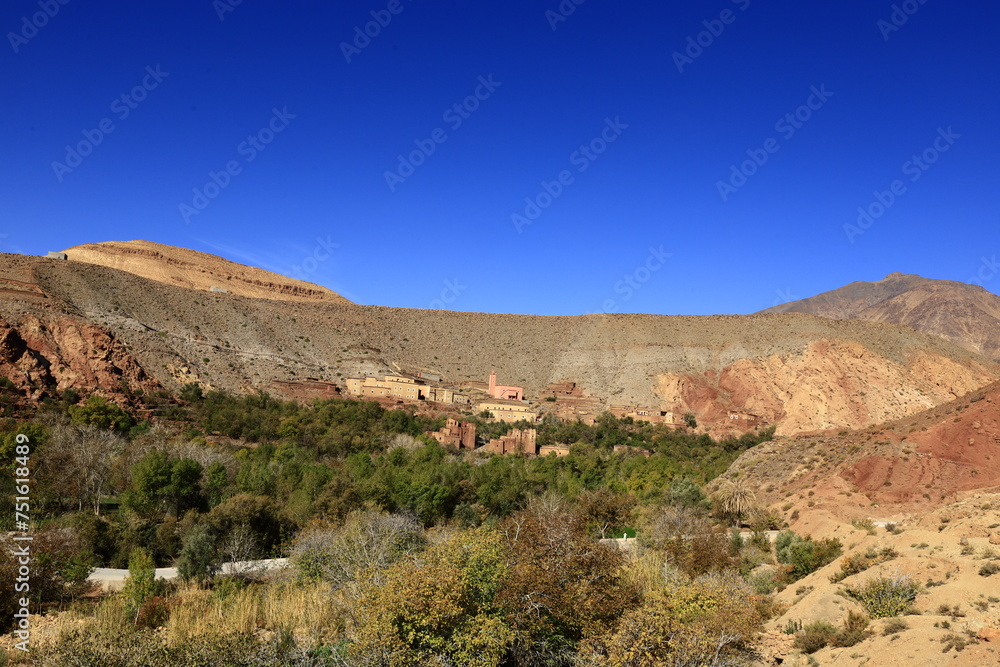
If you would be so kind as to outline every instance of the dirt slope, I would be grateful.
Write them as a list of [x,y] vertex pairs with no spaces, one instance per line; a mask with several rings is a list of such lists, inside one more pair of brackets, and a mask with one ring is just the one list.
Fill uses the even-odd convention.
[[926,279],[916,275],[893,273],[882,280],[874,282],[859,281],[813,297],[773,307],[761,312],[798,312],[838,319],[855,319],[899,324],[942,337],[970,350],[980,353],[996,361],[1000,361],[1000,297],[980,287],[957,282]]
[[[122,345],[148,375],[169,388],[193,381],[237,391],[265,389],[311,378],[334,382],[363,373],[433,370],[453,384],[484,380],[494,367],[503,382],[526,386],[529,397],[537,397],[550,383],[571,381],[599,405],[628,404],[695,412],[703,425],[724,422],[729,409],[750,411],[779,426],[779,433],[862,426],[904,416],[958,397],[1000,377],[996,364],[936,337],[889,324],[824,319],[802,314],[693,317],[618,315],[551,317],[468,313],[359,306],[338,298],[325,301],[291,300],[269,292],[267,299],[202,291],[87,262],[0,254],[0,279],[11,288],[0,292],[0,316],[14,329],[30,326],[33,318],[56,330],[68,316],[99,328]],[[185,256],[170,251],[160,257]]]
[[117,241],[86,244],[64,250],[70,260],[114,268],[166,284],[205,291],[215,287],[226,290],[230,293],[255,298],[279,299],[293,301],[349,303],[346,299],[322,286],[286,277],[255,267],[244,266],[211,254],[140,240],[124,242]]

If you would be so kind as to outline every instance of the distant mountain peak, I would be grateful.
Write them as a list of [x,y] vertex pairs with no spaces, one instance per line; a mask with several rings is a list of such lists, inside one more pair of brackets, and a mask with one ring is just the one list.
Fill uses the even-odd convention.
[[981,287],[955,281],[931,279],[912,274],[894,272],[875,282],[858,281],[812,297],[775,306],[760,312],[801,312],[834,319],[861,320],[899,324],[942,337],[962,347],[982,354],[996,361],[1000,361],[1000,297]]

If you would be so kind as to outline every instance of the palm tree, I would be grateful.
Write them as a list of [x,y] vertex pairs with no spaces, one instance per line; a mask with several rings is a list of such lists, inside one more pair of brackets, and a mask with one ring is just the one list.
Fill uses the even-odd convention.
[[716,514],[736,525],[749,516],[756,503],[756,497],[754,492],[744,480],[725,480],[712,495],[712,501]]

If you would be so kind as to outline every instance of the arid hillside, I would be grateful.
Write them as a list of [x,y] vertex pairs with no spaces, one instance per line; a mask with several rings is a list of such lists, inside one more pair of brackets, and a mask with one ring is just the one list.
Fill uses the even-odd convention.
[[[0,292],[0,314],[8,337],[24,340],[0,356],[0,373],[33,392],[97,386],[107,391],[142,374],[149,380],[174,389],[188,381],[238,391],[262,389],[278,393],[309,377],[334,382],[360,374],[434,370],[454,385],[483,380],[494,367],[502,382],[526,386],[528,398],[536,401],[551,382],[575,382],[583,395],[599,405],[637,405],[695,413],[703,425],[726,423],[729,409],[752,413],[779,427],[779,435],[824,429],[855,428],[897,419],[955,399],[1000,377],[995,363],[935,336],[891,324],[825,319],[803,314],[691,317],[624,315],[553,317],[469,313],[360,306],[333,295],[326,299],[292,299],[284,288],[266,289],[288,279],[184,250],[160,248],[143,255],[132,245],[99,244],[83,246],[109,266],[77,260],[71,248],[69,261],[0,254],[0,277],[8,287]],[[88,337],[106,336],[101,361],[63,332],[88,328]],[[248,296],[232,285],[246,285],[252,275],[257,291]],[[225,284],[228,294],[204,290],[216,282]],[[82,369],[102,367],[92,379]]]
[[[821,620],[840,625],[851,611],[863,611],[859,602],[842,594],[846,588],[862,585],[876,576],[909,577],[920,585],[913,605],[920,615],[873,622],[873,635],[852,647],[824,649],[814,655],[821,665],[856,665],[860,656],[877,665],[984,665],[998,662],[1000,635],[1000,547],[1000,383],[994,383],[965,397],[885,425],[856,431],[775,439],[745,452],[713,486],[725,479],[736,480],[754,490],[758,501],[784,517],[796,533],[842,540],[845,555],[782,591],[777,598],[789,608],[769,625],[770,664],[812,665],[792,648],[792,637],[782,631],[791,624]],[[848,558],[856,565],[865,562],[864,554],[881,554],[890,549],[890,557],[846,572]]]
[[853,319],[900,324],[945,338],[966,349],[980,353],[996,361],[1000,361],[1000,297],[980,287],[957,282],[926,279],[916,275],[894,273],[879,281],[872,282],[859,281],[813,297],[773,307],[761,312],[799,312],[837,319]]
[[145,241],[93,243],[73,247],[64,251],[70,260],[115,268],[166,284],[205,291],[215,288],[223,289],[230,293],[249,297],[295,301],[349,303],[346,299],[322,286],[286,277],[255,267],[246,266],[206,253]]
[[873,506],[878,508],[878,515],[887,519],[912,514],[923,514],[977,492],[1000,493],[1000,383],[993,383],[958,399],[889,423],[860,430],[780,438],[745,452],[722,477],[741,478],[758,491],[758,498],[766,504],[779,504],[807,493],[809,512],[824,511],[848,521],[871,515]]

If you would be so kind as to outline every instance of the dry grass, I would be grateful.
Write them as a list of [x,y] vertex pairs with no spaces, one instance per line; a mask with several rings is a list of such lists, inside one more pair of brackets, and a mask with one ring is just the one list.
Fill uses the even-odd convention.
[[253,585],[225,596],[193,586],[182,588],[176,596],[178,603],[174,608],[166,627],[168,642],[177,643],[188,637],[215,634],[224,626],[227,632],[252,633],[262,629],[273,631],[283,630],[322,641],[340,636],[345,630],[346,607],[331,586],[325,583],[303,584],[278,583],[267,585]]
[[628,554],[624,568],[623,574],[626,583],[636,588],[643,595],[653,588],[663,584],[663,572],[664,558],[663,554],[651,549],[639,549]]

